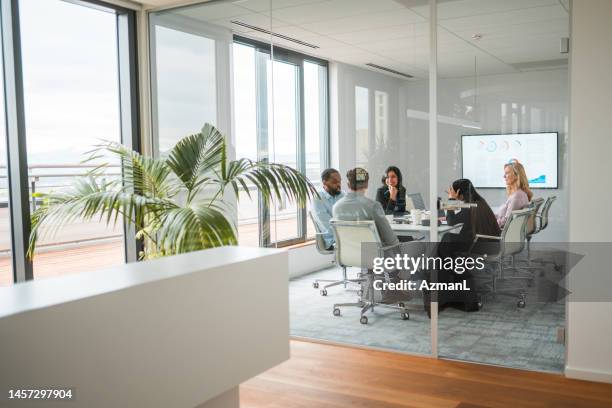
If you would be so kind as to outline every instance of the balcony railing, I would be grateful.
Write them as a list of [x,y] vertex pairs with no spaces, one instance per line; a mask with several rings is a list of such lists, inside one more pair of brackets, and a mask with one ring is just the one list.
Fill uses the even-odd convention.
[[[35,192],[48,193],[64,189],[71,185],[75,178],[87,177],[90,171],[96,168],[98,164],[77,164],[60,163],[56,164],[38,164],[28,166],[28,178],[30,197],[30,206],[32,213],[40,205],[41,199],[32,197]],[[39,249],[43,251],[54,247],[72,245],[96,243],[102,241],[117,240],[122,238],[122,232],[120,228],[107,227],[103,222],[94,222],[76,221],[63,228],[55,236],[45,238],[39,242]],[[6,166],[0,166],[0,254],[10,252],[10,213],[8,209],[8,182]],[[107,165],[107,170],[100,176],[111,179],[121,176],[120,165]]]

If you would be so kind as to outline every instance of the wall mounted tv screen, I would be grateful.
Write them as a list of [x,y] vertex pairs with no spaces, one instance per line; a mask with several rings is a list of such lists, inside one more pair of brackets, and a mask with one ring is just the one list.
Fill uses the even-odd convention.
[[503,166],[512,160],[518,160],[525,168],[529,182],[531,188],[558,188],[558,133],[551,133],[466,135],[462,135],[462,166],[463,178],[469,178],[475,187],[486,188],[504,188]]

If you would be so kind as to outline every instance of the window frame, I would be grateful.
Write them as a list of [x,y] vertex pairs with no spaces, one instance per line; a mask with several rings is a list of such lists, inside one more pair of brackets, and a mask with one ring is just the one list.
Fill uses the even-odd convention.
[[[330,77],[329,62],[326,60],[239,35],[233,35],[233,43],[253,47],[256,52],[256,89],[267,89],[267,83],[261,83],[262,80],[267,80],[265,70],[261,69],[260,64],[272,58],[276,61],[295,65],[297,69],[297,93],[298,105],[296,114],[298,118],[297,157],[298,170],[306,175],[305,123],[304,62],[313,63],[326,68],[324,95],[321,111],[325,113],[323,135],[320,141],[320,150],[321,166],[325,168],[329,167],[330,159]],[[263,200],[260,193],[258,195],[259,243],[260,247],[285,247],[305,242],[313,238],[308,236],[307,219],[308,221],[307,207],[298,208],[298,215],[297,219],[298,237],[277,241],[271,241],[271,228],[270,205]],[[258,160],[268,160],[267,154],[262,156],[261,152],[267,152],[268,140],[267,130],[262,132],[262,126],[257,126],[257,132]],[[267,120],[267,95],[258,95],[255,96],[257,101],[256,114],[258,120]],[[266,59],[257,58],[258,52],[269,55]]]
[[[9,202],[13,282],[17,283],[34,279],[32,261],[26,256],[31,228],[30,193],[29,193],[23,77],[19,0],[0,0],[0,9],[4,71],[4,88],[6,128],[7,158],[9,181]],[[89,7],[114,14],[116,18],[116,34],[118,63],[119,111],[121,141],[125,146],[141,152],[139,91],[138,83],[137,36],[137,18],[135,10],[97,0],[67,0],[79,6]],[[134,228],[124,226],[124,257],[127,262],[136,261],[143,244],[136,240]]]

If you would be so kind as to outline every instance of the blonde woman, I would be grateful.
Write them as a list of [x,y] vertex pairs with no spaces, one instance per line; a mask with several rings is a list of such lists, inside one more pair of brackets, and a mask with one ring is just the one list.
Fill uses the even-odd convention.
[[524,167],[518,161],[514,160],[504,165],[504,177],[506,185],[507,199],[503,206],[499,208],[496,214],[497,222],[502,229],[509,218],[512,212],[527,207],[532,198],[533,194],[529,187],[529,184]]

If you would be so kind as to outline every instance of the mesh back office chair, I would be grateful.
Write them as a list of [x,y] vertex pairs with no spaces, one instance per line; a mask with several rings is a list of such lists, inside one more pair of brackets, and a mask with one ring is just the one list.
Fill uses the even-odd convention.
[[554,196],[550,196],[546,201],[542,208],[542,209],[541,213],[536,217],[539,219],[539,228],[538,232],[543,230],[546,229],[549,223],[549,212],[551,207],[553,203],[556,199],[558,197]]
[[[366,298],[354,303],[342,303],[334,304],[333,313],[336,317],[341,315],[340,307],[361,307],[360,323],[367,324],[368,320],[366,313],[370,310],[374,311],[374,306],[379,306],[400,311],[400,315],[403,320],[409,319],[409,311],[402,302],[395,305],[377,302],[374,297],[374,283],[375,279],[372,269],[373,258],[377,256],[383,256],[390,251],[401,248],[399,244],[383,247],[374,221],[346,221],[332,220],[330,224],[336,240],[336,260],[343,268],[349,266],[362,268],[362,270],[368,270],[366,277],[362,280],[367,282]],[[376,243],[374,253],[362,255],[362,243]],[[389,276],[386,272],[384,276],[386,281],[390,281]],[[374,245],[366,248],[374,248]]]
[[[343,284],[346,289],[348,283],[358,284],[362,281],[358,279],[348,279],[346,267],[342,267],[342,279],[338,280],[324,279],[318,279],[313,282],[313,287],[318,290],[321,282],[329,283],[319,290],[322,296],[327,296],[327,288]],[[315,240],[317,251],[323,255],[328,255],[335,254],[335,249],[328,249],[325,243],[324,236],[327,231],[322,231],[312,212],[309,211],[309,215],[314,226],[315,230]]]
[[519,298],[517,305],[520,308],[524,308],[526,304],[526,286],[515,288],[517,290],[498,290],[498,283],[511,280],[532,280],[532,276],[505,276],[506,269],[515,269],[513,266],[509,268],[504,265],[504,261],[507,257],[511,257],[522,252],[526,245],[527,219],[535,213],[535,208],[530,207],[522,210],[513,211],[511,216],[504,226],[500,236],[495,236],[476,234],[469,253],[482,255],[482,251],[474,252],[476,245],[484,240],[495,241],[499,242],[494,250],[490,245],[487,251],[483,251],[487,256],[485,262],[497,264],[498,272],[493,271],[490,281],[490,293],[503,295],[516,296]]
[[[541,207],[540,213],[536,215],[537,223],[536,234],[546,229],[549,224],[549,215],[550,209],[552,205],[557,198],[556,196],[552,196],[547,198],[545,202]],[[528,263],[538,263],[542,264],[549,263],[555,264],[554,265],[555,270],[560,271],[561,267],[562,266],[558,265],[554,259],[550,260],[540,259],[542,258],[535,259],[531,259],[529,251],[528,253]]]
[[530,257],[530,244],[532,237],[541,231],[541,223],[538,222],[538,217],[539,211],[545,201],[543,198],[538,198],[531,201],[529,208],[533,208],[533,212],[530,215],[527,220],[526,228],[527,252],[527,262],[529,266],[531,262]]

